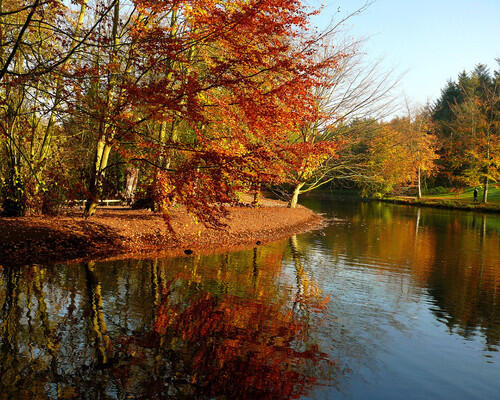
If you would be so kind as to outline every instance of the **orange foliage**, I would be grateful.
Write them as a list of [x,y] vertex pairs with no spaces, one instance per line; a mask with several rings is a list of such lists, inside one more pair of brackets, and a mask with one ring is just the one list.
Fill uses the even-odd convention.
[[[287,175],[286,171],[295,167],[294,160],[307,153],[312,161],[332,152],[331,144],[320,143],[293,147],[287,141],[288,134],[299,130],[301,125],[318,117],[312,90],[326,70],[335,66],[337,60],[333,57],[320,62],[314,61],[314,54],[321,48],[316,38],[307,31],[310,13],[299,0],[172,0],[163,2],[136,0],[139,11],[148,18],[139,19],[130,32],[130,39],[133,44],[128,54],[129,64],[135,67],[136,73],[126,77],[121,87],[121,102],[111,118],[117,128],[114,143],[128,142],[120,150],[123,157],[144,162],[164,171],[157,176],[157,196],[165,208],[176,202],[182,203],[203,222],[219,226],[219,216],[224,213],[223,203],[235,201],[235,191],[262,182],[282,182]],[[161,141],[141,132],[145,121],[182,126],[183,140],[171,137]],[[157,161],[173,150],[176,155],[175,164],[167,168]]]

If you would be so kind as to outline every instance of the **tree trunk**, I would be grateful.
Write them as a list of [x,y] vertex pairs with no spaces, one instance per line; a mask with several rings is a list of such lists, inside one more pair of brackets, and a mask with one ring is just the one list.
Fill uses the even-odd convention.
[[104,176],[104,170],[107,165],[111,149],[111,145],[107,144],[104,137],[98,141],[95,163],[93,164],[91,181],[89,188],[89,195],[86,204],[84,215],[87,218],[94,215],[102,193],[102,180]]
[[20,217],[26,215],[26,201],[24,184],[22,178],[15,167],[10,169],[8,178],[6,180],[3,190],[4,201],[3,204],[3,215],[9,217]]
[[288,205],[289,208],[296,208],[298,201],[298,197],[300,193],[300,189],[303,187],[305,183],[298,183],[295,188],[291,199]]
[[259,203],[261,196],[261,186],[262,185],[258,184],[253,187],[254,191],[252,203],[253,206],[257,206]]
[[125,190],[123,194],[126,201],[128,205],[132,204],[134,201],[134,196],[137,185],[138,179],[139,169],[134,167],[130,167],[126,169],[126,183]]
[[419,166],[418,171],[418,180],[417,184],[418,188],[418,192],[417,195],[418,199],[420,199],[422,198],[421,185],[421,169]]
[[[161,188],[159,184],[163,168],[169,168],[171,163],[170,150],[169,152],[169,157],[165,156],[162,152],[158,159],[158,166],[161,167],[156,169],[151,190],[151,199],[153,207],[151,210],[157,212],[161,210],[161,203],[160,199],[161,195]],[[163,120],[160,125],[159,130],[158,140],[160,145],[164,145],[167,140],[167,123]],[[171,136],[172,138],[174,125],[172,122],[172,127]]]
[[483,203],[487,203],[488,191],[488,177],[485,177],[484,180],[484,186],[483,197],[482,201]]
[[[109,122],[109,115],[113,112],[112,109],[117,83],[117,71],[111,71],[106,95],[107,99],[103,118],[100,122],[99,131],[99,138],[97,143],[97,147],[95,155],[95,162],[92,166],[92,170],[91,179],[89,187],[89,195],[86,204],[84,215],[87,218],[94,215],[102,192],[102,180],[104,176],[104,172],[107,165],[110,152],[112,147],[111,140],[114,135],[114,131]],[[118,59],[118,51],[120,39],[118,33],[119,22],[120,0],[117,0],[114,7],[114,11],[112,31],[113,48],[111,58],[111,64],[116,64]]]

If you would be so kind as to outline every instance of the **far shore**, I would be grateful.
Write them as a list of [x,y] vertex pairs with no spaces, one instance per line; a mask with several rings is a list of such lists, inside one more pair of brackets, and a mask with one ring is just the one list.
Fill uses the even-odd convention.
[[295,234],[318,228],[322,225],[323,219],[312,211],[302,206],[292,209],[286,207],[286,203],[275,200],[263,199],[261,206],[256,207],[244,206],[228,207],[229,216],[222,221],[228,225],[221,229],[210,229],[195,221],[182,207],[171,209],[171,220],[175,235],[169,232],[161,214],[143,210],[133,210],[123,207],[101,207],[95,216],[88,219],[82,218],[80,209],[69,209],[64,215],[52,217],[40,216],[13,218],[0,218],[0,230],[2,238],[0,242],[0,267],[5,266],[74,262],[116,258],[138,258],[205,254],[252,247],[289,237]]
[[426,207],[446,209],[453,209],[469,211],[474,211],[492,213],[500,213],[500,204],[496,203],[489,203],[473,202],[457,199],[458,200],[450,199],[428,198],[419,199],[415,197],[404,197],[393,197],[378,199],[373,199],[373,200],[396,204],[408,205]]

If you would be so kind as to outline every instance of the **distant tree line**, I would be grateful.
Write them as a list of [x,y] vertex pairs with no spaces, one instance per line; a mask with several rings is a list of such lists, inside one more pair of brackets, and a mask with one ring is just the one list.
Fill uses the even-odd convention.
[[300,185],[305,188],[318,186],[318,182],[328,183],[335,188],[350,188],[360,191],[363,196],[380,197],[390,193],[405,193],[421,197],[424,183],[427,189],[436,187],[453,188],[477,187],[482,189],[482,201],[487,203],[489,183],[500,181],[500,68],[491,74],[486,66],[480,64],[470,73],[462,72],[456,81],[449,81],[442,90],[440,98],[436,102],[414,110],[407,105],[404,115],[385,122],[366,116],[362,118],[341,119],[337,124],[328,125],[325,129],[329,137],[335,137],[340,146],[334,157],[315,171]]
[[[483,202],[487,201],[489,182],[497,182],[500,178],[500,68],[491,73],[485,65],[479,63],[471,73],[462,72],[456,81],[449,81],[442,91],[441,96],[432,109],[432,123],[440,143],[439,160],[439,172],[435,182],[451,185],[468,186],[483,186]],[[500,59],[497,62],[500,67]]]

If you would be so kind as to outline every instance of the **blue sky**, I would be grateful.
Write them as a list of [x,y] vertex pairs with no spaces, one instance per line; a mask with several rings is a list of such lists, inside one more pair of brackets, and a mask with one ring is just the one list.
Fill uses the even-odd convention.
[[[346,33],[355,38],[367,38],[364,47],[368,59],[384,58],[383,63],[387,69],[393,68],[400,73],[405,72],[397,93],[402,97],[406,95],[412,103],[425,104],[426,100],[435,101],[447,80],[456,78],[459,72],[472,70],[476,64],[481,63],[488,65],[491,71],[497,68],[495,58],[500,58],[500,0],[376,0],[360,15],[354,17],[346,23]],[[320,28],[328,24],[332,17],[338,18],[361,7],[366,2],[361,0],[308,0],[314,6],[324,4],[324,12],[313,21]]]

